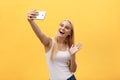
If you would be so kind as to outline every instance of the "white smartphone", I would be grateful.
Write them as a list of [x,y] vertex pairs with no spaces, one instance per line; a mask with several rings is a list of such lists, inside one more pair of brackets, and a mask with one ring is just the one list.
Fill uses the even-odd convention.
[[36,19],[41,20],[43,20],[44,19],[46,15],[46,11],[38,11],[38,16],[36,16]]

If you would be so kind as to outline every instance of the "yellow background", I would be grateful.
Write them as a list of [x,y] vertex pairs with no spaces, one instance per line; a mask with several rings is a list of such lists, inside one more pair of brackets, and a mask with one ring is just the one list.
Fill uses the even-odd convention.
[[74,25],[75,33],[75,43],[82,42],[83,46],[81,50],[77,53],[77,66],[78,64],[77,70],[75,74],[77,78],[77,80],[120,80],[120,1],[118,0],[0,0],[0,80],[48,80],[49,78],[49,74],[47,65],[43,46],[32,30],[27,20],[26,15],[27,17],[27,12],[32,9],[41,10],[46,10],[47,13],[44,21],[37,20],[36,22],[44,33],[49,36],[51,37],[55,35],[57,31],[58,27],[58,25],[62,20],[66,19],[70,19]]

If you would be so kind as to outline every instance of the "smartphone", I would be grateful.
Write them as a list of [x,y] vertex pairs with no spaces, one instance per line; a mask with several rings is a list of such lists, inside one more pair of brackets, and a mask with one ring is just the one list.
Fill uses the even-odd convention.
[[45,19],[46,13],[46,11],[38,11],[38,16],[37,14],[36,19],[41,20]]

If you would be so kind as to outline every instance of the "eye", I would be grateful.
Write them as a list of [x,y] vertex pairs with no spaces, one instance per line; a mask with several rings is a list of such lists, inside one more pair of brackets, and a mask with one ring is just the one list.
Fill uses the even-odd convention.
[[64,27],[69,30],[71,28],[68,26]]

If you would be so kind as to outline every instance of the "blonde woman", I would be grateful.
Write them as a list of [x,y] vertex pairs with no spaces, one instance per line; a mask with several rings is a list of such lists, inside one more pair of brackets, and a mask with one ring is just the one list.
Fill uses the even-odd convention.
[[34,21],[34,20],[38,14],[39,13],[35,10],[31,10],[33,11],[28,12],[27,18],[33,30],[41,42],[44,46],[45,52],[46,54],[46,58],[48,66],[50,73],[50,80],[76,80],[75,75],[74,77],[74,72],[75,72],[77,67],[75,59],[75,55],[78,50],[80,50],[81,46],[81,44],[80,43],[76,45],[74,45],[74,32],[72,23],[68,20],[66,20],[62,21],[59,25],[58,31],[56,36],[51,38],[47,36],[42,32],[38,26]]

